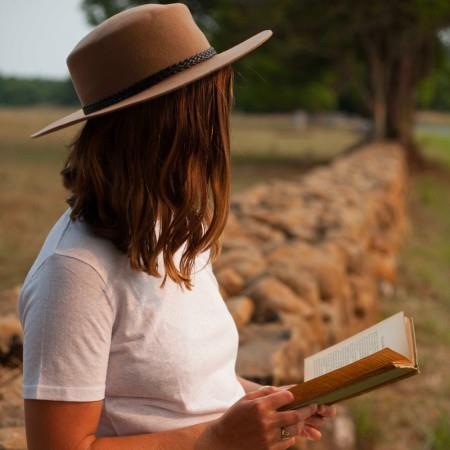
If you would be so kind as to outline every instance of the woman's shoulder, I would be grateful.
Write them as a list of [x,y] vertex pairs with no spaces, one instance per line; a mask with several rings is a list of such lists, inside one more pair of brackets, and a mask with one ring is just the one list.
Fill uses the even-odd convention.
[[18,313],[22,324],[25,324],[26,318],[42,314],[62,317],[65,314],[77,313],[81,311],[88,315],[103,314],[114,316],[116,311],[114,300],[105,281],[95,268],[81,259],[62,254],[56,251],[46,257],[35,271],[27,276],[20,290],[17,306]]
[[23,303],[25,298],[36,296],[39,297],[41,291],[50,285],[62,292],[95,292],[99,294],[109,291],[110,281],[117,279],[127,256],[120,254],[110,242],[94,235],[84,223],[70,220],[70,208],[63,213],[50,230],[34,262],[26,275],[21,288],[19,301]]
[[95,272],[104,283],[111,279],[126,261],[126,255],[120,252],[109,240],[96,236],[83,221],[77,220],[73,221],[70,216],[71,209],[69,207],[60,217],[50,231],[39,253],[28,274],[26,279],[36,276],[44,265],[52,265],[54,269],[63,269],[69,265],[75,271]]
[[100,290],[106,289],[106,283],[102,275],[96,268],[96,267],[80,258],[79,258],[55,251],[46,256],[46,257],[36,269],[28,274],[22,286],[22,291],[29,286],[39,287],[47,289],[49,285],[56,286],[60,291],[77,290],[81,290],[94,287]]

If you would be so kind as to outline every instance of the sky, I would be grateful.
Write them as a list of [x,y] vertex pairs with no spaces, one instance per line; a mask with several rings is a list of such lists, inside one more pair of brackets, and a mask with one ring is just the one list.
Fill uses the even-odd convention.
[[81,0],[0,0],[0,74],[5,75],[28,76],[36,76],[57,79],[69,78],[69,74],[66,64],[66,57],[78,42],[92,27],[88,25],[79,7]]

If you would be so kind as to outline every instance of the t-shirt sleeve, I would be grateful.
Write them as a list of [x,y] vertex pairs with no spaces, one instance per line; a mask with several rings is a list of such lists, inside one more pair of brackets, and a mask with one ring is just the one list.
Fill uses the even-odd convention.
[[38,399],[76,401],[91,401],[104,399],[105,393],[105,385],[114,319],[114,308],[104,282],[95,269],[85,262],[65,255],[54,254],[46,259],[22,289],[19,300],[19,313],[24,335],[23,354],[23,398],[28,399]]

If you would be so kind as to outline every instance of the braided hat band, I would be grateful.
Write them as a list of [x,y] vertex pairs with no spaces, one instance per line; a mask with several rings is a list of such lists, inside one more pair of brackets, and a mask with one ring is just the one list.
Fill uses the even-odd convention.
[[104,108],[134,95],[146,89],[171,76],[203,61],[210,58],[218,52],[212,47],[211,47],[179,62],[171,65],[115,93],[100,100],[88,104],[82,107],[85,114],[88,114]]

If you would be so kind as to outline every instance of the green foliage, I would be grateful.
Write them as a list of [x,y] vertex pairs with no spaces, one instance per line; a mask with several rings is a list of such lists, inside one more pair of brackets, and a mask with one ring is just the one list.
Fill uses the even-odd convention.
[[431,128],[427,131],[421,131],[417,133],[417,139],[422,148],[426,148],[427,155],[441,165],[450,169],[450,135],[448,132],[449,123],[443,124],[443,129],[441,133],[438,129]]
[[[313,112],[334,109],[370,115],[375,93],[373,59],[370,54],[375,49],[381,57],[387,79],[398,80],[396,85],[406,85],[402,79],[409,76],[414,86],[421,79],[417,95],[419,107],[450,109],[450,55],[443,55],[443,44],[437,37],[437,31],[450,25],[450,3],[446,0],[398,0],[394,2],[346,0],[236,0],[186,0],[191,12],[211,43],[220,53],[263,29],[272,29],[274,36],[256,51],[233,63],[236,75],[236,109],[253,112],[305,110]],[[39,79],[18,79],[1,77],[0,82],[0,104],[32,104],[36,103],[77,104],[77,98],[69,80],[62,82]],[[90,24],[97,25],[109,17],[127,8],[149,3],[145,0],[82,0],[81,6]],[[399,70],[400,54],[414,54],[412,73],[404,74]],[[394,85],[390,89],[396,93],[399,89]],[[387,61],[398,61],[389,66]]]
[[280,69],[273,60],[255,53],[233,66],[235,71],[235,85],[236,107],[240,110],[250,112],[276,112],[291,111],[297,109],[302,109],[313,112],[336,109],[337,104],[337,94],[333,84],[334,80],[333,72],[324,70],[314,78],[308,73],[304,72],[297,75],[298,81],[290,73]]
[[65,105],[73,105],[78,103],[77,97],[70,79],[64,80],[51,80],[40,78],[28,78],[8,77],[0,75],[0,104],[7,105],[23,105],[42,104]]
[[[423,79],[434,64],[433,54],[438,52],[441,45],[437,38],[436,31],[450,24],[450,3],[446,0],[407,0],[362,2],[358,0],[251,0],[187,0],[186,3],[209,40],[218,51],[226,49],[264,29],[271,29],[275,35],[256,52],[233,64],[237,73],[237,108],[248,111],[285,111],[300,109],[311,111],[326,110],[337,107],[342,109],[367,115],[371,111],[373,92],[373,74],[370,59],[370,43],[375,42],[379,49],[385,49],[383,61],[393,61],[404,53],[413,52],[417,61],[414,68],[413,79]],[[126,8],[148,3],[142,0],[83,0],[82,7],[89,22],[95,25],[112,15]],[[434,92],[445,84],[446,73],[442,73],[432,82]],[[401,76],[395,64],[385,69],[387,76]],[[430,86],[422,88],[421,98],[423,103],[430,98]],[[450,102],[450,91],[447,100],[443,100],[442,105]]]
[[417,94],[417,102],[419,107],[423,109],[443,110],[447,111],[450,110],[450,52],[449,50],[441,60],[439,66],[435,67],[430,76],[425,79],[420,83]]
[[[296,2],[288,1],[280,2],[273,0],[230,1],[226,0],[193,0],[185,2],[189,7],[195,19],[211,43],[219,52],[231,47],[264,29],[272,29],[276,38],[272,38],[255,52],[233,63],[236,76],[236,109],[250,112],[285,111],[300,109],[315,111],[334,109],[338,102],[338,94],[334,81],[334,69],[325,58],[308,50],[309,38],[300,34],[301,24],[288,17],[290,6]],[[81,5],[90,23],[95,25],[126,7],[137,6],[148,2],[140,0],[84,0]],[[288,33],[287,40],[282,39]]]
[[375,418],[376,415],[374,409],[373,403],[366,399],[362,398],[360,399],[356,399],[349,403],[351,413],[354,420],[356,433],[357,447],[360,450],[371,450],[374,446],[379,436],[379,425]]
[[434,426],[430,431],[428,437],[428,443],[426,447],[429,450],[448,450],[450,447],[450,415],[446,412],[442,412],[439,417]]

